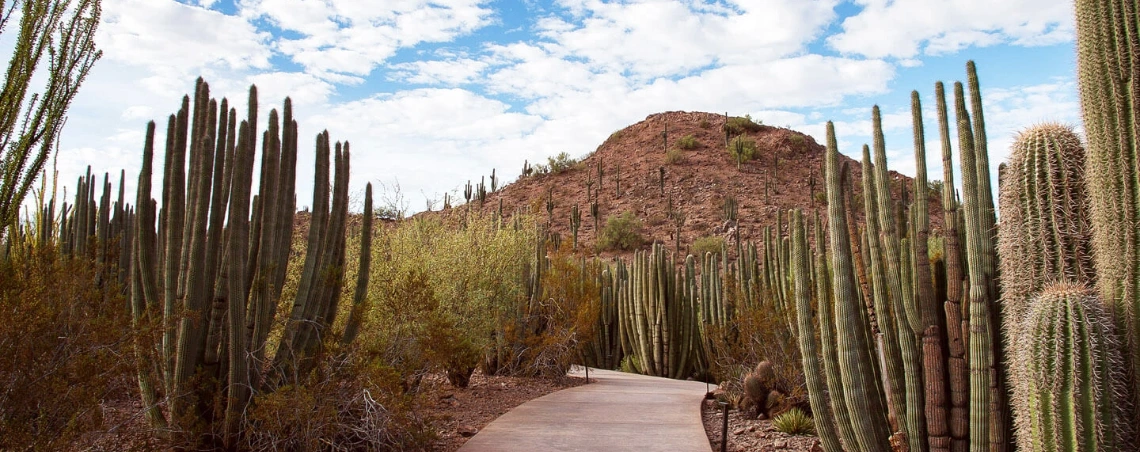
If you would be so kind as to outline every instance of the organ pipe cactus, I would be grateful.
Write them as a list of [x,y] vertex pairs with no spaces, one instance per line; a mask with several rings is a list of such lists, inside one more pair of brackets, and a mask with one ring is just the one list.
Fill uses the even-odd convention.
[[[180,112],[169,119],[162,191],[165,204],[160,215],[151,196],[155,123],[148,124],[138,188],[129,275],[133,321],[137,324],[161,319],[165,327],[161,344],[146,344],[142,337],[137,350],[140,389],[148,421],[162,432],[171,432],[176,445],[190,447],[205,440],[195,435],[204,426],[199,415],[203,407],[217,414],[226,447],[237,445],[241,423],[253,393],[271,391],[278,385],[297,382],[296,375],[306,371],[332,323],[343,282],[345,221],[347,206],[348,144],[337,143],[333,201],[331,210],[328,203],[329,143],[327,132],[318,136],[317,179],[305,268],[291,314],[274,357],[265,357],[269,327],[273,325],[292,241],[297,132],[290,101],[286,100],[283,118],[272,110],[262,144],[261,177],[251,216],[250,204],[256,143],[257,88],[250,89],[249,118],[237,124],[236,110],[209,98],[208,85],[199,79],[192,113],[186,97]],[[358,312],[367,282],[367,260],[362,261],[353,312]],[[360,325],[359,315],[351,316],[341,341],[350,343]],[[263,359],[275,362],[273,375],[264,375]],[[364,232],[362,246],[368,247],[371,234]],[[201,383],[209,381],[225,381],[220,387]],[[371,207],[370,188],[365,201]]]
[[1124,450],[1135,445],[1132,441],[1133,426],[1126,409],[1127,399],[1121,396],[1126,392],[1125,370],[1121,366],[1121,352],[1110,316],[1099,299],[1083,285],[1062,282],[1045,287],[1033,300],[1018,327],[1018,334],[1023,338],[1014,343],[1013,365],[1017,370],[1018,398],[1015,402],[1018,409],[1017,428],[1019,449],[1026,451],[1111,451]]
[[[800,347],[805,379],[809,395],[809,401],[814,417],[815,425],[825,452],[841,452],[843,448],[839,438],[832,407],[826,394],[824,384],[825,377],[821,365],[816,342],[815,328],[812,321],[814,317],[811,302],[815,294],[809,277],[811,265],[804,224],[801,211],[797,210],[793,213],[792,225],[793,249],[792,263],[794,272],[796,307],[798,326],[798,342]],[[817,242],[817,246],[823,247],[822,242]]]
[[859,450],[870,452],[888,450],[886,426],[887,422],[884,395],[876,381],[871,347],[867,340],[869,327],[863,314],[855,292],[851,250],[845,210],[845,200],[842,192],[837,143],[833,123],[827,123],[826,183],[828,188],[828,224],[834,308],[839,374],[854,438],[848,443]]

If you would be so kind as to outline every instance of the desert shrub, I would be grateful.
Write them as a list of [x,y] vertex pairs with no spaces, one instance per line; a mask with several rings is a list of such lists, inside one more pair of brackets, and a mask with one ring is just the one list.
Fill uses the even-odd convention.
[[598,261],[584,262],[574,256],[569,244],[564,242],[558,247],[546,248],[547,254],[545,267],[541,272],[540,285],[541,291],[516,311],[514,315],[503,318],[506,354],[500,357],[501,373],[526,376],[557,378],[565,375],[571,364],[596,336],[596,323],[600,310],[600,293],[597,279],[601,272],[601,265]]
[[802,134],[794,133],[789,136],[789,141],[791,144],[793,150],[804,150],[806,147],[806,139]]
[[[806,406],[807,395],[800,354],[788,315],[777,310],[772,299],[775,294],[764,294],[761,301],[747,302],[739,290],[729,291],[729,303],[737,306],[733,323],[723,328],[711,324],[703,338],[709,361],[709,371],[717,381],[725,382],[739,397],[743,398],[743,389],[741,385],[744,376],[751,372],[756,363],[770,361],[773,375],[768,387],[783,394],[785,399],[780,402],[785,406]],[[738,287],[729,275],[724,287]]]
[[823,206],[827,206],[827,195],[825,191],[818,191],[814,193],[814,202],[818,205]]
[[417,416],[413,406],[418,402],[417,395],[404,392],[401,375],[385,361],[385,353],[365,348],[354,347],[346,350],[336,350],[323,356],[322,361],[301,385],[284,387],[255,397],[247,418],[246,447],[250,450],[328,450],[328,445],[336,445],[337,450],[419,450],[433,438],[433,432],[425,420]]
[[682,137],[678,139],[676,143],[676,147],[685,150],[691,150],[697,147],[698,143],[695,137],[691,134]]
[[684,153],[681,149],[677,148],[671,148],[666,152],[665,159],[665,163],[670,165],[683,163],[685,159]]
[[778,431],[793,435],[808,435],[815,434],[815,429],[814,420],[801,410],[797,408],[794,408],[773,418],[773,427]]
[[699,127],[703,129],[707,129],[711,127],[711,122],[707,119],[702,119],[698,124]]
[[721,253],[725,242],[724,237],[716,236],[705,236],[695,239],[692,245],[692,254],[699,258],[703,257],[706,253]]
[[568,153],[562,152],[553,157],[548,157],[548,161],[547,165],[551,173],[557,174],[572,168],[579,162],[575,159],[571,158]]
[[626,211],[618,215],[609,217],[605,225],[599,235],[599,240],[598,247],[603,250],[632,250],[644,243],[644,239],[640,231],[641,227],[640,222],[632,212]]
[[0,309],[4,320],[0,324],[0,409],[0,450],[63,450],[85,440],[94,440],[98,431],[105,431],[102,402],[137,389],[137,382],[130,379],[133,364],[132,333],[126,301],[112,278],[102,286],[96,283],[96,266],[87,258],[63,258],[54,247],[49,245],[15,250],[0,260]]
[[530,227],[501,229],[489,216],[474,214],[468,217],[463,226],[438,219],[412,219],[383,231],[374,239],[369,314],[370,329],[357,340],[385,353],[387,362],[404,377],[410,389],[427,372],[447,372],[459,386],[479,364],[485,353],[493,348],[501,332],[499,319],[516,309],[526,294],[525,274],[527,265],[533,254],[534,230]]
[[724,126],[724,129],[731,135],[739,135],[747,132],[751,133],[758,132],[761,128],[761,124],[754,121],[749,114],[742,117],[730,117]]
[[755,140],[751,139],[746,136],[736,136],[728,143],[728,151],[734,161],[740,163],[749,161],[757,156],[757,148]]

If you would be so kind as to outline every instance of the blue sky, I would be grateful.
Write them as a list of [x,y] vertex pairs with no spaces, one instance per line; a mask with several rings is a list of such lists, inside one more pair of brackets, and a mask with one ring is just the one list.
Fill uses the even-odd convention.
[[[59,176],[69,183],[89,164],[98,172],[137,174],[146,121],[163,122],[202,74],[211,85],[213,95],[243,104],[249,84],[258,84],[263,117],[289,94],[294,100],[302,141],[298,179],[299,205],[310,205],[312,139],[323,129],[353,145],[352,189],[359,192],[366,182],[398,183],[413,212],[497,167],[500,176],[513,181],[524,160],[539,161],[563,151],[579,157],[588,154],[612,132],[658,112],[676,110],[726,112],[804,131],[823,143],[823,124],[834,119],[842,151],[853,156],[870,137],[870,108],[877,103],[883,110],[892,168],[913,175],[908,93],[917,88],[927,108],[933,108],[933,82],[964,80],[966,60],[976,60],[983,88],[993,165],[1002,162],[1017,131],[1039,121],[1060,121],[1079,126],[1079,103],[1076,95],[1071,1],[1052,0],[662,0],[658,1],[532,0],[115,0],[105,2],[97,43],[105,53],[75,101],[60,144]],[[938,149],[937,131],[928,112],[928,148]]]

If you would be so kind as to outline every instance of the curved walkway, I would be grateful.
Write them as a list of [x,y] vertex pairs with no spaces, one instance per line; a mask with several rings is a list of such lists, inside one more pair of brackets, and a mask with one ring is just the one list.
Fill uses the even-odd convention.
[[[555,392],[520,405],[498,418],[469,440],[459,451],[465,452],[554,451],[639,451],[712,452],[701,419],[701,402],[706,392],[705,383],[674,380],[590,368],[590,384]],[[581,367],[576,367],[570,375],[583,376]]]

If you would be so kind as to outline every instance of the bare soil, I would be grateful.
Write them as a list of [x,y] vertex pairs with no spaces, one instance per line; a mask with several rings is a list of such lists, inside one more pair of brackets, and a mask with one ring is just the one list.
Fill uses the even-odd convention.
[[[810,452],[823,451],[816,436],[792,435],[777,431],[770,420],[752,419],[745,416],[742,412],[729,409],[729,418],[727,451],[734,452],[777,451],[800,452]],[[702,417],[707,436],[714,451],[721,451],[723,413],[716,400],[708,399],[702,403]]]

